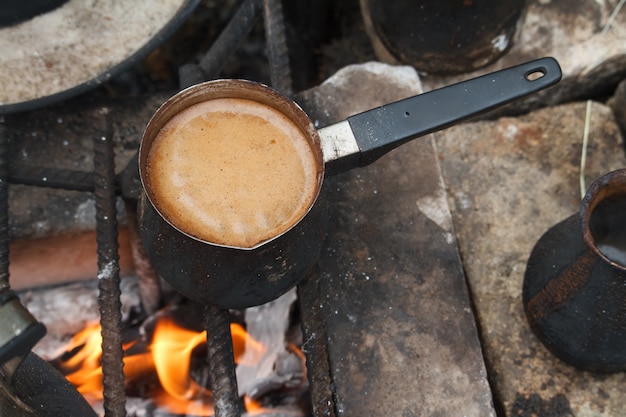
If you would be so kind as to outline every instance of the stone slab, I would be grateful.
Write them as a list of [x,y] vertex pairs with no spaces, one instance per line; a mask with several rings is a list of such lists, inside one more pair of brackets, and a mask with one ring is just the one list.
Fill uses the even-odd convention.
[[[531,331],[525,319],[521,297],[523,278],[527,260],[533,247],[542,234],[555,224],[578,211],[581,197],[579,178],[586,105],[584,101],[535,111],[525,116],[459,125],[435,135],[463,262],[480,325],[482,340],[494,393],[503,416],[535,415],[542,416],[610,417],[625,415],[626,398],[623,394],[626,374],[602,375],[582,372],[561,362],[549,353]],[[605,173],[626,166],[623,141],[610,108],[593,101],[590,114],[590,129],[585,174],[586,186]]]
[[[321,295],[320,309],[326,321],[331,379],[335,387],[336,415],[341,416],[495,416],[483,358],[440,172],[438,157],[432,137],[428,136],[394,150],[370,166],[330,178],[326,185],[330,217],[327,242],[320,261],[319,283]],[[302,103],[320,126],[343,119],[352,114],[418,93],[421,88],[416,73],[408,67],[391,67],[377,63],[347,67],[308,94]]]

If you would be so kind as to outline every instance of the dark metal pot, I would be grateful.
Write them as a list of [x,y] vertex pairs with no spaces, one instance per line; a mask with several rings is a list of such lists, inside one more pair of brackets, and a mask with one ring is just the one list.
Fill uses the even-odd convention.
[[365,19],[371,22],[373,29],[384,46],[400,62],[414,66],[418,70],[433,74],[450,74],[468,72],[486,66],[501,57],[512,45],[518,28],[521,24],[527,5],[527,0],[449,0],[443,1],[421,0],[361,0],[361,9]]
[[267,86],[244,80],[216,80],[192,86],[169,99],[155,114],[148,124],[139,150],[139,169],[145,193],[140,200],[139,211],[140,232],[147,254],[159,274],[181,293],[191,299],[225,308],[242,308],[262,304],[279,296],[295,285],[316,262],[325,236],[326,208],[322,201],[311,205],[307,213],[289,229],[282,231],[254,248],[227,247],[193,237],[176,227],[154,207],[154,196],[146,180],[146,160],[154,138],[171,118],[193,104],[217,98],[246,98],[273,108],[287,116],[307,137],[317,159],[318,181],[316,195],[320,192],[324,176],[367,165],[402,143],[446,127],[554,84],[561,79],[561,71],[554,58],[544,58],[393,103],[355,115],[342,122],[317,130],[302,109],[293,101]]
[[608,373],[626,371],[626,245],[626,168],[606,174],[598,179],[589,187],[578,212],[548,229],[535,245],[529,257],[523,283],[523,300],[526,316],[532,329],[544,345],[556,356],[565,362],[583,370]]

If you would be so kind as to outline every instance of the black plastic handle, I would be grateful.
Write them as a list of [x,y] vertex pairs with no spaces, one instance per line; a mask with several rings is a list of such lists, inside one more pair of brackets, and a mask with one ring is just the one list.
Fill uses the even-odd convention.
[[557,83],[562,77],[560,66],[554,58],[547,57],[488,74],[383,106],[352,116],[347,119],[360,150],[359,166],[366,166],[396,147],[410,140],[447,127]]

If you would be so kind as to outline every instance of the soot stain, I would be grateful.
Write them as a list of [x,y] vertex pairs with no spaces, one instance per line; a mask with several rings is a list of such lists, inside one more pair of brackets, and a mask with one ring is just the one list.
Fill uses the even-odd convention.
[[516,398],[512,405],[510,415],[522,417],[534,417],[538,416],[545,417],[574,417],[574,413],[566,396],[562,394],[558,394],[550,398],[546,399],[542,398],[539,394],[535,393],[525,394],[517,393]]

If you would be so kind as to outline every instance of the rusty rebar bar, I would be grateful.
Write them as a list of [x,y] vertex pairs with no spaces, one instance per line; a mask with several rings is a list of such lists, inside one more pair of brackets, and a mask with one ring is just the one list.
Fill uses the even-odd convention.
[[98,263],[98,277],[100,318],[102,337],[102,352],[101,363],[103,372],[104,408],[106,417],[126,417],[121,326],[122,315],[121,310],[117,220],[116,203],[114,152],[112,132],[112,128],[107,119],[107,109],[103,108],[100,112],[105,125],[104,136],[94,138],[94,175],[96,206],[96,232]]
[[307,371],[313,415],[320,416],[335,417],[335,400],[330,368],[330,363],[327,351],[327,333],[323,315],[319,306],[322,301],[317,274],[319,268],[313,268],[298,286],[298,299],[302,320],[303,341],[302,350],[306,355]]
[[205,306],[204,313],[204,323],[207,334],[207,358],[209,370],[209,383],[213,394],[215,410],[215,417],[239,417],[241,413],[235,369],[234,355],[232,337],[230,329],[230,317],[228,311],[212,306]]
[[271,83],[273,87],[287,96],[293,95],[293,90],[289,58],[285,32],[284,17],[282,7],[281,0],[263,0],[264,25],[265,29],[267,48],[267,53],[269,62]]
[[94,184],[93,173],[83,171],[62,169],[47,167],[11,164],[9,170],[9,182],[17,184],[70,190],[94,192]]
[[259,0],[246,0],[241,5],[237,11],[215,41],[205,56],[200,60],[199,64],[208,80],[217,76],[234,52],[251,30],[260,15],[260,7]]
[[7,128],[0,124],[0,293],[10,288],[9,281],[9,231],[8,182],[9,172],[8,143],[9,141]]
[[234,52],[251,30],[261,13],[261,9],[260,0],[246,0],[241,5],[224,29],[213,43],[208,51],[201,59],[198,65],[191,64],[183,66],[179,69],[180,87],[185,88],[200,82],[216,78]]

